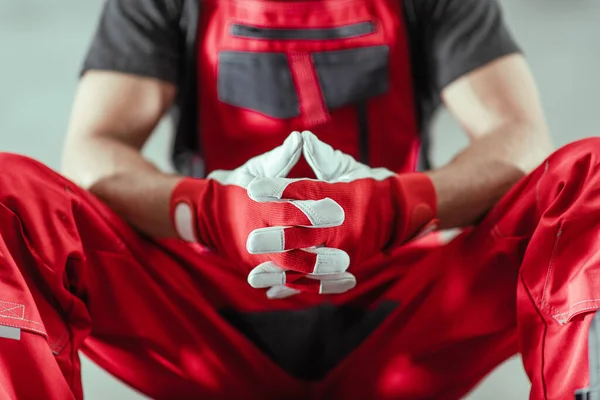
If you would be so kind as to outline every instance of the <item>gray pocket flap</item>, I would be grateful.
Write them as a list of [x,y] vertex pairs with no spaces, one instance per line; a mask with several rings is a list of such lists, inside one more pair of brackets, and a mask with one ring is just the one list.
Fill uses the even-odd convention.
[[217,87],[219,100],[230,105],[258,112],[274,118],[286,119],[300,115],[298,95],[296,93],[286,55],[282,53],[248,52],[242,51],[222,51],[219,53]]
[[314,53],[312,56],[326,103],[329,109],[333,109],[360,102],[385,93],[389,90],[389,46],[374,46],[345,50]]

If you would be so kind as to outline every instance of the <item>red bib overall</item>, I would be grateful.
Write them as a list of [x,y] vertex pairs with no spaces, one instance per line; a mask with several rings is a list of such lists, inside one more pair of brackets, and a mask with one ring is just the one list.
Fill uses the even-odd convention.
[[[200,115],[200,141],[207,172],[216,169],[233,169],[250,158],[278,146],[292,130],[310,130],[335,148],[373,166],[383,166],[395,171],[409,171],[415,168],[419,141],[411,79],[409,50],[400,2],[384,0],[336,0],[293,2],[224,0],[204,2],[202,8],[198,48]],[[305,166],[295,172],[301,176],[311,175]]]

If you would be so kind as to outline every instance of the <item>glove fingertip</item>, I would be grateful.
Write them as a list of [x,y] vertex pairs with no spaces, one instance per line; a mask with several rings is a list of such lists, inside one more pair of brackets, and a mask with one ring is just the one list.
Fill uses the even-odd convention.
[[250,198],[258,202],[267,202],[281,199],[284,191],[287,185],[281,179],[271,178],[263,178],[259,177],[254,179],[248,186],[247,191]]
[[291,288],[284,285],[272,286],[266,293],[268,299],[283,299],[295,295],[302,293],[300,290]]
[[285,247],[285,235],[283,227],[270,227],[255,230],[250,233],[247,239],[246,248],[250,254],[257,254],[278,253],[284,251]]
[[320,294],[341,294],[346,292],[352,289],[356,286],[356,279],[353,275],[349,274],[347,276],[341,279],[335,280],[322,280],[320,288]]
[[[302,200],[294,201],[292,204],[304,213],[311,223],[311,226],[324,228],[325,227],[336,227],[342,225],[345,220],[345,212],[341,205],[331,198],[328,197],[321,200]],[[294,198],[296,193],[290,193],[286,190],[286,197]]]

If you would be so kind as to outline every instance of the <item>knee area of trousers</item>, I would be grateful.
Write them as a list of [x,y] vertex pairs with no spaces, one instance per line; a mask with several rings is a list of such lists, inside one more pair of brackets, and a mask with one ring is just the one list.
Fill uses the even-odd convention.
[[600,137],[593,137],[576,141],[562,147],[553,154],[549,159],[551,165],[557,162],[561,164],[566,163],[570,164],[587,161],[590,165],[597,164],[600,160]]
[[9,180],[22,180],[29,174],[40,170],[41,164],[38,162],[28,157],[10,153],[0,153],[0,181]]

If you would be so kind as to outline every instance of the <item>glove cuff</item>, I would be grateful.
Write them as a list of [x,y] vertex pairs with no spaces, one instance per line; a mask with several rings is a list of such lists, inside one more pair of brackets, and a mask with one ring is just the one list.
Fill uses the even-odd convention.
[[179,238],[185,241],[195,243],[203,243],[198,226],[198,203],[204,196],[208,188],[208,181],[204,179],[184,178],[177,184],[172,193],[170,201],[170,215],[173,226]]
[[404,226],[399,226],[398,237],[402,242],[422,237],[439,228],[439,221],[437,218],[437,196],[435,188],[429,176],[423,173],[408,173],[395,176],[399,193],[398,196],[400,208],[399,212],[405,216],[404,220],[405,222]]

